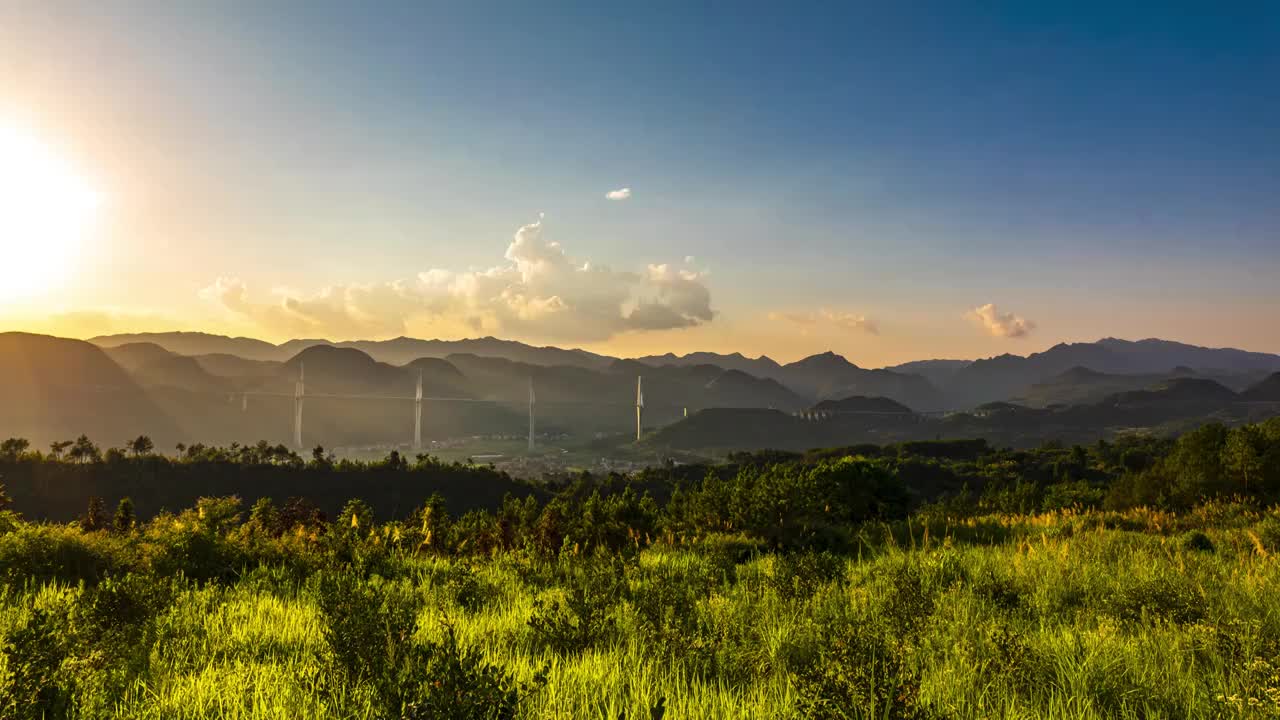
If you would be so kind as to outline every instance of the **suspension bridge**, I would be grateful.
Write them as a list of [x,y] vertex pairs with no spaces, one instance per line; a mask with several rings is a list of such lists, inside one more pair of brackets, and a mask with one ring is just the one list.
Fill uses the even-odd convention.
[[[305,378],[305,367],[300,366],[293,393],[259,390],[239,391],[229,394],[232,400],[239,398],[242,411],[248,411],[250,397],[293,398],[293,445],[300,449],[305,447],[303,442],[304,410],[307,399],[325,399],[399,401],[412,402],[414,423],[413,448],[418,451],[423,447],[422,434],[424,405],[439,403],[464,403],[494,405],[512,405],[511,399],[450,396],[429,396],[424,394],[423,375],[419,373],[414,393],[410,395],[307,392]],[[635,416],[635,437],[637,441],[643,439],[645,403],[643,376],[637,376],[634,402],[622,402],[597,399],[538,401],[533,379],[529,378],[527,400],[528,427],[527,440],[529,450],[536,450],[537,414],[539,405],[633,408]],[[923,420],[929,417],[940,417],[955,411],[933,411],[929,412],[826,409],[813,409],[790,412],[793,416],[808,422],[822,422],[845,416],[882,416]],[[689,418],[689,406],[672,403],[662,403],[654,407],[677,410],[682,418]],[[749,406],[715,406],[701,409],[743,410],[756,409],[772,409]]]

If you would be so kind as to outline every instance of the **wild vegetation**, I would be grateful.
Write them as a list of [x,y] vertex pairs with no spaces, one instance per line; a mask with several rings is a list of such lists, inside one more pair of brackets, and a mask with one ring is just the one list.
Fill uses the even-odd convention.
[[[631,477],[575,477],[510,495],[489,506],[434,493],[401,514],[355,499],[328,513],[306,498],[305,485],[325,472],[325,453],[208,459],[225,448],[160,458],[142,441],[109,460],[86,439],[46,454],[15,439],[0,445],[0,477],[26,485],[21,515],[5,494],[0,513],[0,716],[8,718],[949,718],[1280,717],[1280,509],[1280,420],[1231,428],[1209,425],[1174,440],[1136,439],[1086,446],[1000,451],[978,440],[735,455],[724,465],[658,467]],[[277,467],[289,501],[207,494],[182,510],[141,512],[130,499],[87,498],[76,522],[42,521],[34,486],[101,476],[111,462],[122,468],[150,467],[169,481],[208,463],[249,490],[259,466]],[[459,488],[502,479],[496,472],[423,460],[348,465],[343,479],[356,495],[366,479],[387,475],[406,485],[457,475]]]

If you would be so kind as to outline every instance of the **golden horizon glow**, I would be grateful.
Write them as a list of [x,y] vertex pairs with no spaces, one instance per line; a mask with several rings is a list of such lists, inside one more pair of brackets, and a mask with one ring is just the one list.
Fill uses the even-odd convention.
[[0,301],[13,301],[44,293],[59,286],[69,274],[79,251],[91,232],[101,197],[62,154],[33,134],[0,121]]

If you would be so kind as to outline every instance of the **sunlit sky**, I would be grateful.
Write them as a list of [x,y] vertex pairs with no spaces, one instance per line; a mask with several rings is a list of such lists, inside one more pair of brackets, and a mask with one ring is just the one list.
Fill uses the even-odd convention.
[[1280,4],[1265,2],[1121,7],[1126,3],[835,3],[822,7],[792,4],[582,3],[75,2],[10,0],[0,4],[0,133],[41,158],[17,163],[0,156],[0,283],[0,327],[75,336],[142,330],[207,330],[269,339],[499,336],[627,355],[708,350],[793,359],[829,348],[870,367],[916,359],[1034,352],[1061,341],[1153,337],[1280,352]]

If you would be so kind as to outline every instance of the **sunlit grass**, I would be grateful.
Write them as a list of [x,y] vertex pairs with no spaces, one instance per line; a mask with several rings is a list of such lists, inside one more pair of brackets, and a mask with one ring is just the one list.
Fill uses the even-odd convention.
[[[797,700],[793,674],[819,656],[840,624],[879,622],[891,609],[894,577],[906,567],[930,603],[903,649],[903,663],[918,679],[918,705],[939,717],[1041,718],[1276,717],[1280,714],[1280,562],[1249,537],[1260,516],[1219,518],[1138,511],[1123,514],[1079,513],[984,518],[955,524],[950,532],[927,526],[869,529],[879,540],[845,561],[841,578],[796,597],[784,597],[769,581],[780,559],[759,554],[726,568],[692,546],[655,546],[641,552],[633,584],[676,578],[712,577],[693,610],[720,644],[714,672],[679,651],[666,655],[646,641],[642,620],[627,600],[612,609],[616,630],[609,640],[576,655],[561,656],[539,644],[528,622],[538,600],[562,591],[521,577],[521,562],[543,565],[528,572],[550,578],[551,561],[569,567],[583,559],[559,560],[400,558],[411,566],[397,582],[422,596],[417,641],[439,639],[450,625],[463,645],[482,649],[487,659],[526,681],[545,670],[549,683],[523,701],[521,715],[530,718],[649,718],[649,709],[664,698],[668,718],[769,718],[794,716]],[[319,609],[306,583],[263,571],[227,586],[180,583],[178,598],[161,618],[149,673],[130,689],[115,712],[127,718],[373,718],[376,708],[365,690],[333,682]],[[33,607],[47,607],[74,597],[79,587],[30,583],[0,592],[0,632],[21,624]],[[439,578],[458,563],[473,568],[485,592],[477,607],[460,607]],[[1213,551],[1190,549],[1179,539],[1184,529],[1207,521]]]

